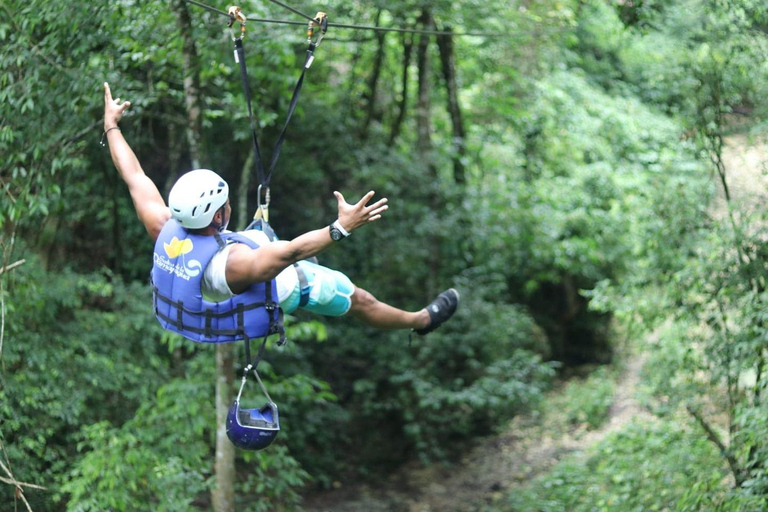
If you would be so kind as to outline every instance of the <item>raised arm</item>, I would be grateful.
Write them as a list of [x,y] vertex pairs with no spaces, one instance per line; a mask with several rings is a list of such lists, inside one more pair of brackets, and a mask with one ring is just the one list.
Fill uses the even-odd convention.
[[137,214],[153,241],[156,240],[162,228],[171,216],[171,214],[155,184],[145,174],[136,156],[124,138],[118,126],[123,114],[131,105],[129,101],[121,103],[119,98],[113,100],[109,85],[105,81],[104,86],[104,129],[109,145],[110,152],[113,162],[121,177],[127,185]]
[[[233,292],[239,293],[252,284],[272,279],[284,269],[298,261],[309,258],[318,254],[334,243],[328,226],[322,228],[305,233],[290,241],[276,242],[253,250],[241,244],[235,244],[230,250],[226,272],[228,284]],[[364,225],[378,220],[388,208],[386,197],[368,205],[375,192],[371,191],[355,204],[348,204],[340,192],[334,192],[338,202],[338,222],[343,229],[349,233]]]

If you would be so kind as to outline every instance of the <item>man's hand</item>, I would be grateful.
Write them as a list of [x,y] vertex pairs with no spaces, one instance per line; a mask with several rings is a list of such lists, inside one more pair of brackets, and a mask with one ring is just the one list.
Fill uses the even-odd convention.
[[335,191],[334,194],[338,202],[338,218],[339,222],[344,229],[350,233],[355,229],[366,224],[380,219],[384,211],[388,210],[387,198],[383,198],[369,206],[368,203],[376,192],[372,191],[368,192],[358,203],[352,205],[346,202],[341,192]]
[[105,81],[104,86],[104,100],[105,104],[104,119],[104,131],[106,131],[117,126],[124,113],[131,105],[130,101],[126,101],[121,104],[119,97],[113,100],[109,85]]

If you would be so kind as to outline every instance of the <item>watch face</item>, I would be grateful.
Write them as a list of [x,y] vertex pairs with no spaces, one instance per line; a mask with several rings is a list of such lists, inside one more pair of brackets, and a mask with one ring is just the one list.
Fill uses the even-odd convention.
[[330,233],[331,237],[334,241],[338,241],[342,239],[343,237],[342,233],[337,229],[332,226],[330,228]]

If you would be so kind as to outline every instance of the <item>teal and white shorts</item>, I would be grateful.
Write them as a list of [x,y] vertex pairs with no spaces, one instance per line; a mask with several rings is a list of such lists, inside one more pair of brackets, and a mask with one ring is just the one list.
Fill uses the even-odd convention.
[[[341,272],[307,261],[301,261],[293,266],[300,275],[295,287],[284,300],[281,296],[280,304],[285,313],[291,313],[298,309],[306,310],[312,313],[328,316],[341,316],[348,312],[351,306],[351,298],[355,287],[349,278]],[[301,278],[302,273],[305,279]]]

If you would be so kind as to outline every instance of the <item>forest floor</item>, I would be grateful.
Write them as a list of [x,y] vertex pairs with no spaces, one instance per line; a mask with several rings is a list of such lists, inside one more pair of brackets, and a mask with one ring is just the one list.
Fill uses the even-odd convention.
[[[768,137],[752,138],[745,134],[739,134],[728,137],[725,141],[723,152],[723,161],[726,171],[726,179],[731,199],[747,207],[745,211],[751,211],[756,208],[764,208],[768,199]],[[718,181],[719,205],[720,211],[724,211],[725,206],[723,188]]]
[[[307,497],[303,509],[313,512],[472,512],[501,500],[513,489],[548,471],[565,456],[586,450],[597,443],[607,435],[640,418],[653,421],[652,416],[641,408],[635,397],[643,362],[641,355],[629,358],[616,382],[616,390],[607,420],[600,428],[591,431],[581,427],[565,428],[561,417],[550,422],[546,416],[532,415],[519,416],[500,434],[482,439],[458,460],[449,466],[437,465],[425,467],[417,462],[409,463],[385,480],[374,485],[356,484]],[[562,392],[561,388],[551,392],[549,399]]]
[[[457,461],[449,466],[442,465],[424,466],[415,461],[405,465],[386,479],[375,484],[356,484],[342,485],[337,489],[307,496],[303,508],[308,512],[473,512],[503,500],[510,492],[549,470],[566,456],[585,453],[611,433],[619,431],[630,422],[652,422],[655,418],[640,406],[636,398],[644,359],[642,354],[635,354],[618,363],[622,368],[616,380],[614,394],[607,421],[594,431],[581,428],[564,429],[562,419],[531,415],[517,417],[501,434],[481,439]],[[764,207],[768,198],[768,177],[766,171],[768,140],[755,141],[742,134],[727,138],[723,156],[731,198],[736,201],[745,201],[752,207]],[[720,201],[714,210],[725,215],[722,189],[719,185]],[[547,400],[555,399],[561,388],[553,390]]]

